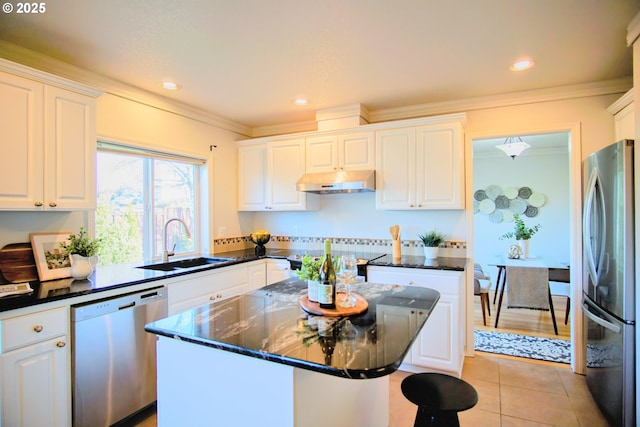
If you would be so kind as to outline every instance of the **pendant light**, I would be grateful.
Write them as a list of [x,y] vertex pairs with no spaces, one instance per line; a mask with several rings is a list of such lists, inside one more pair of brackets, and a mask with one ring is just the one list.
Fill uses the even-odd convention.
[[505,141],[502,145],[498,145],[495,147],[501,150],[513,159],[521,154],[525,150],[531,146],[525,142],[519,137],[507,137]]

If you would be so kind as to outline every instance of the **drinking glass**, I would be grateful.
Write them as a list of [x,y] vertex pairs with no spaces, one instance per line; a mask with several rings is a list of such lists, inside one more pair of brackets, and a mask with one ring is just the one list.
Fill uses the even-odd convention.
[[355,279],[357,275],[357,259],[353,256],[347,255],[341,257],[338,265],[337,278],[345,285],[346,291],[346,295],[339,303],[340,306],[346,308],[353,307],[355,302],[351,295],[351,284]]

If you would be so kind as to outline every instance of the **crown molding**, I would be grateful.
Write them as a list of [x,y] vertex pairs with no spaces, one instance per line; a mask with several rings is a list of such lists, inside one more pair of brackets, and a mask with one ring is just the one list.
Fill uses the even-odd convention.
[[610,114],[614,115],[630,104],[634,101],[633,92],[633,88],[626,92],[626,93],[607,108],[607,110]]
[[640,13],[638,13],[632,20],[627,27],[627,46],[631,46],[636,40],[640,35]]
[[445,114],[456,112],[513,106],[519,105],[554,101],[627,92],[633,86],[632,76],[599,82],[582,84],[496,95],[443,102],[424,104],[374,111],[370,112],[371,123],[434,115]]
[[97,88],[107,93],[164,111],[172,113],[248,137],[253,136],[250,127],[179,102],[152,93],[87,70],[77,67],[47,56],[4,41],[0,40],[0,57],[16,63]]

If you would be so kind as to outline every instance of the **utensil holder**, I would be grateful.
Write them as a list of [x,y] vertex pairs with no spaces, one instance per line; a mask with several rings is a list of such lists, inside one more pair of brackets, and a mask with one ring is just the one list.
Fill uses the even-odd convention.
[[401,250],[401,244],[400,240],[393,240],[392,243],[392,256],[394,260],[398,260],[402,257]]

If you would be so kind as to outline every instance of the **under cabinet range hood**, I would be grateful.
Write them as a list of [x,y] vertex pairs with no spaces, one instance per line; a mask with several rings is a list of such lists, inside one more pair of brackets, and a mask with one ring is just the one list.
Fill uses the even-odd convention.
[[306,174],[297,181],[296,187],[298,191],[319,194],[342,193],[369,192],[375,191],[375,170],[348,171],[340,170],[340,171],[321,173],[314,173]]

